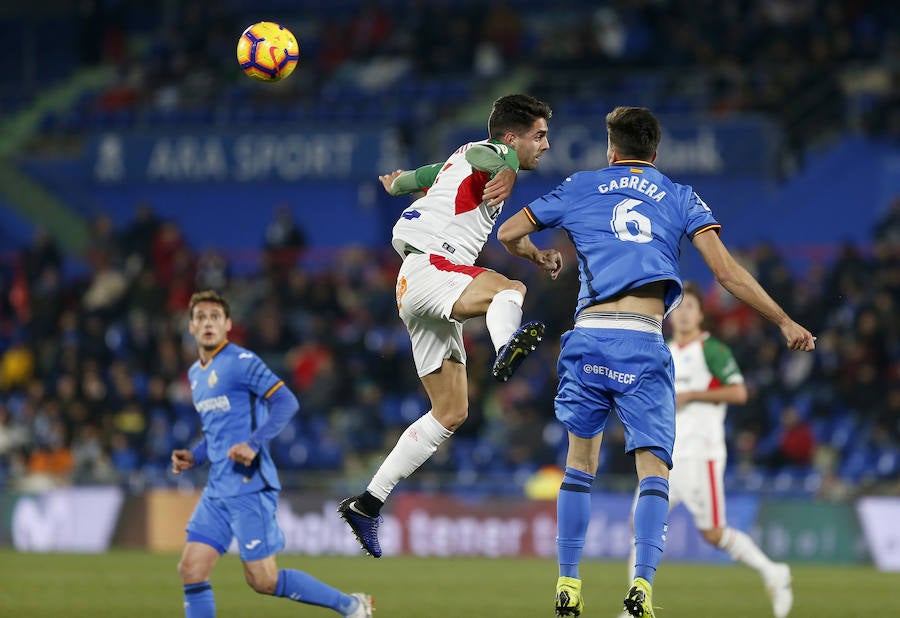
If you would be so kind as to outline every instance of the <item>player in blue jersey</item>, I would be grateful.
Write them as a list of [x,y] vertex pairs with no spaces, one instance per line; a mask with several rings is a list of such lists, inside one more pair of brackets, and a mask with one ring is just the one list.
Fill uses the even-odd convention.
[[277,568],[275,554],[284,548],[284,537],[275,516],[281,486],[268,446],[297,412],[299,405],[295,396],[257,355],[228,341],[226,337],[232,326],[229,306],[226,300],[213,291],[194,293],[189,302],[189,330],[199,347],[199,359],[188,371],[194,406],[200,415],[204,439],[191,450],[178,449],[172,452],[173,473],[177,474],[206,462],[210,464],[207,484],[187,526],[187,539],[178,568],[184,588],[185,618],[212,618],[216,612],[214,595],[209,579],[215,564],[236,537],[247,583],[257,592],[330,608],[342,616],[354,618],[372,618],[372,598],[362,593],[346,594],[300,571]]
[[635,531],[635,578],[624,599],[624,610],[634,617],[653,616],[652,581],[663,552],[668,513],[668,482],[675,432],[675,395],[672,356],[662,336],[662,320],[681,300],[683,291],[678,262],[681,237],[689,237],[717,279],[727,290],[778,326],[791,350],[813,351],[816,343],[812,334],[792,320],[747,271],[737,263],[717,236],[721,227],[692,187],[675,183],[653,167],[662,130],[656,117],[646,108],[618,107],[606,116],[609,168],[575,173],[553,191],[533,201],[499,227],[498,238],[511,253],[531,260],[538,250],[528,235],[543,228],[564,229],[576,247],[581,285],[575,313],[575,327],[563,335],[558,365],[559,383],[555,404],[556,417],[567,427],[569,443],[565,475],[557,498],[559,575],[556,591],[556,615],[579,616],[584,606],[578,568],[590,516],[590,487],[597,470],[602,435],[609,412],[614,409],[625,427],[627,453],[633,453],[640,485],[633,518]]

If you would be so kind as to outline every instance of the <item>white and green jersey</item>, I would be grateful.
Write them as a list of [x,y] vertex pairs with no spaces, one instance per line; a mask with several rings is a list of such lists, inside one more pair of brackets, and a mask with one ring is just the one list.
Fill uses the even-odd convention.
[[[706,391],[722,385],[742,384],[744,380],[740,370],[729,348],[724,343],[705,332],[701,338],[683,346],[671,341],[667,342],[673,356],[676,392],[697,391]],[[716,459],[724,461],[726,454],[724,425],[727,403],[691,402],[676,410],[676,435],[673,459]]]
[[443,163],[419,168],[412,177],[410,173],[407,189],[426,190],[426,195],[418,199],[403,211],[393,229],[392,245],[402,257],[412,249],[420,253],[442,255],[457,264],[473,265],[492,231],[503,204],[489,207],[482,197],[485,185],[494,175],[491,170],[477,168],[472,162],[487,154],[498,168],[506,166],[518,171],[518,160],[513,149],[492,139],[464,144]]

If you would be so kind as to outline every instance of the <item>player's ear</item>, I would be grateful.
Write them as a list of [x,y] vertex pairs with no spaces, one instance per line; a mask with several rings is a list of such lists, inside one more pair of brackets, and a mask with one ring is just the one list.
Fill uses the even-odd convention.
[[231,331],[232,329],[232,322],[231,318],[226,318],[225,325],[225,329],[226,333]]
[[650,160],[651,163],[654,163],[657,157],[657,152],[654,152]]

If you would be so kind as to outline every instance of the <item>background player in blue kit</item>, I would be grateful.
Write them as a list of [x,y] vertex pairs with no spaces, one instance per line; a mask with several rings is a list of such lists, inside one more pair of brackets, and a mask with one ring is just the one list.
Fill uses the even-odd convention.
[[226,337],[232,326],[229,306],[226,300],[213,291],[194,293],[189,302],[189,329],[199,347],[199,359],[188,371],[194,405],[201,417],[204,439],[191,450],[174,450],[171,457],[175,475],[206,462],[210,463],[208,482],[187,526],[187,539],[178,568],[184,588],[185,618],[209,618],[215,616],[215,601],[209,578],[219,558],[236,537],[247,583],[257,592],[330,608],[344,617],[372,618],[372,599],[364,593],[345,594],[303,572],[277,568],[275,554],[284,547],[284,537],[275,517],[280,483],[268,446],[300,408],[297,399],[257,355],[228,341]]
[[577,302],[575,327],[563,335],[558,367],[559,385],[555,403],[556,416],[568,429],[569,444],[565,476],[557,499],[559,576],[556,593],[557,616],[580,615],[584,606],[578,568],[590,516],[590,486],[596,473],[602,436],[609,412],[614,408],[626,430],[626,450],[634,455],[640,485],[634,515],[636,561],[634,580],[624,599],[624,610],[634,617],[653,616],[651,586],[664,547],[668,507],[668,479],[675,433],[675,397],[672,358],[662,336],[662,320],[683,298],[678,264],[680,239],[687,235],[719,282],[730,292],[778,326],[791,350],[811,351],[816,345],[812,334],[792,320],[747,271],[736,262],[718,237],[721,227],[692,187],[674,183],[653,166],[662,132],[657,118],[646,108],[618,107],[606,116],[609,168],[575,173],[552,192],[537,199],[510,218],[498,229],[498,238],[511,253],[531,260],[538,251],[528,234],[544,228],[565,229],[577,251],[581,286]]

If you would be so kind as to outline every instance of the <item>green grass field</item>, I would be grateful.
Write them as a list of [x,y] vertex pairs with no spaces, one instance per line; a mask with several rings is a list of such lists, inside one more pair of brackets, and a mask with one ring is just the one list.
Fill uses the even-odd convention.
[[[347,591],[365,590],[375,596],[376,618],[451,618],[461,617],[522,618],[551,618],[557,565],[549,560],[370,558],[313,558],[281,555],[279,566],[304,570]],[[89,618],[149,618],[182,616],[182,596],[176,569],[177,556],[118,551],[103,555],[22,554],[0,550],[0,616],[14,618],[84,617]],[[659,618],[764,617],[772,615],[760,581],[752,571],[741,567],[664,563],[654,593]],[[900,597],[897,593],[897,574],[879,573],[870,567],[835,567],[794,565],[795,604],[792,618],[839,618],[900,616]],[[220,617],[260,617],[271,618],[335,616],[331,611],[255,594],[244,582],[239,560],[226,555],[217,567],[212,579]],[[625,589],[623,564],[591,561],[581,568],[585,582],[586,618],[615,618]]]

